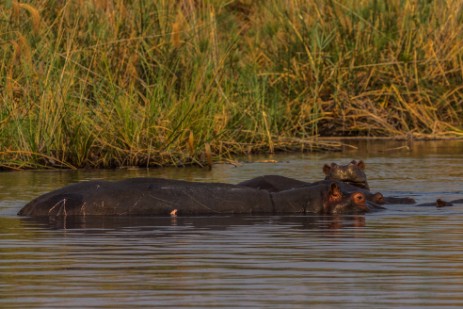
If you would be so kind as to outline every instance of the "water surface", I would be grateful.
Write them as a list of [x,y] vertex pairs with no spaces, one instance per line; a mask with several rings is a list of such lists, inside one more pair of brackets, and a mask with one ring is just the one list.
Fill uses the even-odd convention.
[[[360,158],[366,161],[370,187],[387,195],[414,197],[419,202],[430,202],[438,198],[449,200],[463,198],[463,142],[416,142],[410,150],[401,142],[350,142],[355,148],[348,147],[341,153],[294,154],[242,158],[238,167],[230,164],[216,165],[211,171],[195,168],[171,169],[129,169],[86,171],[27,171],[0,174],[0,308],[29,308],[98,307],[102,308],[153,307],[308,308],[459,308],[463,306],[463,204],[442,208],[407,205],[389,205],[385,211],[358,216],[228,216],[161,218],[91,218],[53,222],[16,217],[16,212],[28,201],[38,195],[69,183],[91,179],[118,179],[143,176],[234,183],[264,174],[278,174],[308,181],[320,180],[323,176],[321,168],[324,163],[336,162],[343,163]],[[263,163],[270,159],[277,163]]]

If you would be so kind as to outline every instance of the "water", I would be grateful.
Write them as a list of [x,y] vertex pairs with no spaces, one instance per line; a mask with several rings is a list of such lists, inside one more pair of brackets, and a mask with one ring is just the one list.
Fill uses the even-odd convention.
[[[50,308],[77,307],[108,308],[167,307],[206,308],[210,307],[247,308],[459,308],[463,306],[463,204],[442,208],[407,205],[390,205],[386,211],[357,216],[239,216],[152,218],[90,218],[60,222],[50,222],[16,217],[15,213],[31,198],[71,182],[89,179],[117,179],[142,176],[175,178],[196,181],[218,181],[234,183],[263,174],[278,174],[309,181],[322,179],[321,167],[324,163],[337,162],[341,163],[360,158],[366,161],[370,187],[387,195],[412,196],[420,203],[440,198],[447,200],[463,198],[463,142],[437,142],[415,143],[412,152],[402,148],[402,143],[349,142],[358,148],[339,153],[299,154],[243,158],[251,163],[217,165],[210,171],[195,168],[175,169],[132,169],[89,171],[29,171],[0,174],[0,308]],[[266,159],[278,161],[274,163],[254,162]]]

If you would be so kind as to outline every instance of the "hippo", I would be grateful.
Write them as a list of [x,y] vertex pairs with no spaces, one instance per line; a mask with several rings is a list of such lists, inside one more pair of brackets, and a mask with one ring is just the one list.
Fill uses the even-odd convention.
[[323,171],[325,175],[325,180],[334,180],[344,182],[342,183],[353,185],[351,186],[362,188],[370,191],[365,172],[365,164],[362,160],[358,161],[354,160],[346,165],[339,165],[335,163],[331,163],[330,165],[326,164],[323,167]]
[[324,180],[311,183],[277,175],[269,175],[261,176],[239,183],[238,185],[251,187],[272,192],[276,192],[293,188],[315,185],[325,182],[336,182],[343,193],[348,194],[355,192],[362,192],[366,197],[369,205],[373,208],[383,208],[378,205],[389,204],[414,204],[415,200],[411,198],[385,197],[379,192],[374,193],[370,192],[365,171],[365,164],[362,160],[358,161],[354,160],[345,165],[339,165],[335,163],[325,164],[322,169],[325,176]]
[[438,199],[434,202],[428,203],[423,203],[416,205],[419,206],[434,206],[438,208],[450,206],[452,206],[455,204],[461,204],[463,203],[463,199],[459,199],[448,202],[444,200],[440,199]]
[[36,198],[27,204],[17,213],[21,216],[43,217],[92,216],[181,216],[235,214],[313,213],[320,214],[364,213],[369,211],[364,193],[358,192],[343,194],[336,182],[318,184],[313,186],[293,188],[276,192],[272,192],[249,187],[222,183],[204,183],[156,178],[133,178],[119,181],[89,181],[72,184],[42,195]]
[[291,189],[304,188],[321,185],[323,184],[336,183],[343,194],[348,195],[358,192],[363,193],[367,200],[368,207],[371,209],[385,209],[380,205],[384,204],[384,196],[380,193],[371,194],[368,190],[355,187],[341,181],[329,180],[325,180],[314,182],[313,183],[301,181],[287,177],[278,175],[264,175],[240,183],[237,185],[273,192],[278,192],[287,191]]
[[[325,181],[333,181],[351,186],[349,187],[345,186],[345,188],[358,188],[365,189],[364,192],[369,192],[369,186],[364,171],[365,165],[363,161],[356,161],[354,160],[346,165],[339,165],[335,163],[331,163],[331,165],[326,164],[322,167],[325,174]],[[264,175],[245,181],[239,183],[238,185],[256,188],[273,192],[276,192],[293,188],[316,184],[323,182],[323,181],[312,183],[306,182],[283,176],[275,175]]]
[[358,161],[354,160],[346,165],[338,165],[335,163],[331,163],[331,165],[325,164],[323,168],[323,171],[326,176],[325,180],[337,180],[342,182],[341,188],[348,192],[358,190],[357,188],[365,189],[365,191],[361,191],[366,195],[368,200],[378,204],[412,204],[416,203],[413,198],[405,197],[384,197],[380,192],[372,193],[370,192],[370,188],[367,181],[366,175],[364,172],[365,168],[365,164],[362,160]]

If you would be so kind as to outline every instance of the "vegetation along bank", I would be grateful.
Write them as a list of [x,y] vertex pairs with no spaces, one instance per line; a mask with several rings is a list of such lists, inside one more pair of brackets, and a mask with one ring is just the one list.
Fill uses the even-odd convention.
[[0,68],[0,168],[83,167],[148,166],[210,164],[235,154],[284,150],[324,150],[338,147],[334,142],[323,142],[319,137],[336,136],[385,137],[403,135],[418,137],[463,136],[463,8],[460,1],[364,0],[230,0],[127,1],[91,0],[60,1],[50,0],[24,1],[8,0],[0,8],[0,40],[2,46]]

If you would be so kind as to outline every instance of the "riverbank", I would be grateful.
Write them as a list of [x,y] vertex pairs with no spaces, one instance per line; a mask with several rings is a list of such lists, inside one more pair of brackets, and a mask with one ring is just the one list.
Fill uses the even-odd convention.
[[463,136],[463,74],[461,70],[463,55],[463,12],[459,1],[416,3],[412,1],[315,1],[209,1],[202,3],[193,1],[157,2],[138,0],[129,3],[104,1],[52,2],[41,0],[29,4],[11,1],[0,8],[4,26],[0,37],[3,45],[0,72],[2,77],[0,123],[0,168],[15,169],[48,167],[71,168],[89,167],[210,165],[238,154],[258,152],[340,150],[343,143],[324,137],[388,137],[401,136],[442,138]]

